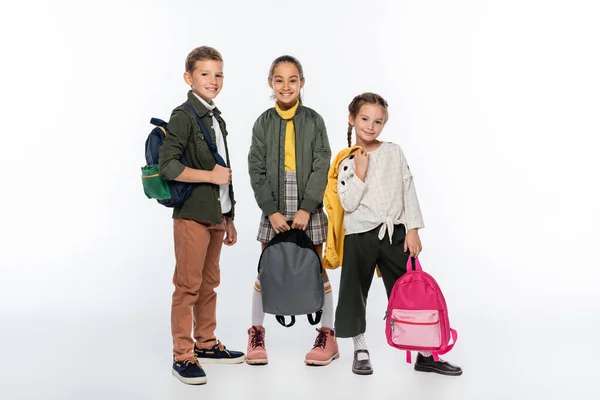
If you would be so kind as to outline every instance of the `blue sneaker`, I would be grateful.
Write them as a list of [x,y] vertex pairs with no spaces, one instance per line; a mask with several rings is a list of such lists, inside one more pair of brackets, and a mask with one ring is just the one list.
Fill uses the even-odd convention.
[[227,350],[223,344],[218,340],[217,343],[212,347],[208,349],[200,349],[195,346],[194,351],[196,356],[200,362],[207,363],[230,364],[236,364],[244,362],[246,358],[245,354],[242,352],[230,350]]
[[179,361],[174,361],[172,370],[172,374],[176,377],[182,382],[186,384],[197,385],[206,384],[207,378],[205,373],[202,367],[197,359],[189,359],[191,360]]

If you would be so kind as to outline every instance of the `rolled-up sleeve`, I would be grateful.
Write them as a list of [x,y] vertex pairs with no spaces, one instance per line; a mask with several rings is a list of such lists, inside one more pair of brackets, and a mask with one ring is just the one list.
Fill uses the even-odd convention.
[[340,163],[338,174],[338,193],[342,207],[346,212],[352,212],[357,209],[362,199],[367,187],[365,183],[356,176],[355,171],[355,162],[348,158]]
[[175,180],[184,171],[185,167],[180,161],[183,152],[188,143],[191,129],[191,122],[189,118],[185,113],[176,111],[172,115],[167,127],[167,134],[160,148],[159,155],[159,163],[158,168],[160,176],[165,180],[170,181]]

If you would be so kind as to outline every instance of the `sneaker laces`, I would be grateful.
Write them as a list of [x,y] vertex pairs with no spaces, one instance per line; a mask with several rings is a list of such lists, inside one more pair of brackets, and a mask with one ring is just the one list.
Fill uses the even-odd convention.
[[201,368],[203,368],[196,357],[191,357],[189,358],[181,361],[179,361],[183,363],[187,366],[194,365],[194,364]]
[[252,334],[251,345],[253,349],[257,347],[261,347],[265,348],[264,338],[264,334],[262,330],[258,329],[259,328],[252,327]]
[[315,341],[313,348],[315,348],[319,347],[323,349],[325,349],[325,345],[326,347],[328,333],[327,332],[320,329],[316,329],[319,333]]
[[231,356],[228,350],[226,350],[226,347],[219,341],[221,340],[217,340],[217,346],[219,350],[219,351],[227,353],[227,355]]

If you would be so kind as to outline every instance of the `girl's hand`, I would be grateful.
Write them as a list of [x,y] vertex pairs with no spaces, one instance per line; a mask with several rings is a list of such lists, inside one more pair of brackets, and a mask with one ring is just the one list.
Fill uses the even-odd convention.
[[294,229],[299,229],[305,231],[307,227],[308,223],[310,219],[310,213],[305,210],[301,209],[299,210],[298,210],[294,217],[292,225],[293,230]]
[[418,234],[418,229],[412,229],[408,231],[408,232],[405,238],[404,247],[404,252],[410,251],[410,256],[415,258],[419,255],[422,250],[422,246],[420,238]]
[[361,150],[355,152],[356,175],[364,183],[368,167],[369,155],[368,153]]
[[231,218],[227,217],[225,217],[225,229],[226,235],[223,241],[224,244],[228,246],[233,246],[237,241],[237,232],[235,227],[234,222]]
[[271,213],[268,217],[271,224],[273,228],[276,233],[280,233],[291,229],[286,220],[283,214],[279,213],[280,212]]

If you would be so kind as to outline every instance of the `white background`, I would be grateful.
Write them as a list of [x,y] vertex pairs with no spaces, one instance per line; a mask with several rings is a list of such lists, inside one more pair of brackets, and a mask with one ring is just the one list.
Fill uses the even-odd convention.
[[[0,398],[32,398],[233,398],[274,396],[280,390],[292,395],[356,398],[363,392],[390,398],[408,394],[414,398],[526,398],[537,395],[578,398],[598,398],[593,369],[600,307],[598,261],[593,247],[598,237],[598,146],[593,144],[600,130],[600,53],[598,49],[600,8],[595,1],[379,1],[151,1],[30,1],[1,4],[0,112],[2,116],[0,223]],[[418,375],[402,362],[402,355],[384,344],[382,317],[385,300],[381,280],[375,280],[369,305],[368,341],[380,354],[373,378],[351,375],[351,341],[341,341],[342,357],[334,366],[307,372],[301,362],[315,335],[306,322],[286,331],[267,318],[271,365],[261,370],[247,366],[207,369],[209,384],[201,388],[185,387],[170,376],[170,300],[173,265],[171,211],[144,197],[139,176],[151,117],[168,119],[172,109],[185,100],[184,60],[191,48],[212,45],[224,55],[225,86],[216,101],[227,121],[237,203],[238,245],[223,250],[217,333],[228,347],[244,349],[250,318],[250,300],[260,247],[255,238],[260,214],[249,184],[246,160],[254,119],[272,104],[266,78],[272,59],[291,53],[303,63],[306,79],[304,103],[324,116],[334,154],[346,146],[347,105],[357,93],[374,90],[389,101],[390,118],[381,139],[400,143],[410,161],[425,219],[423,265],[442,284],[460,339],[448,360],[462,365],[466,373],[458,379]],[[338,270],[330,273],[337,297]]]

